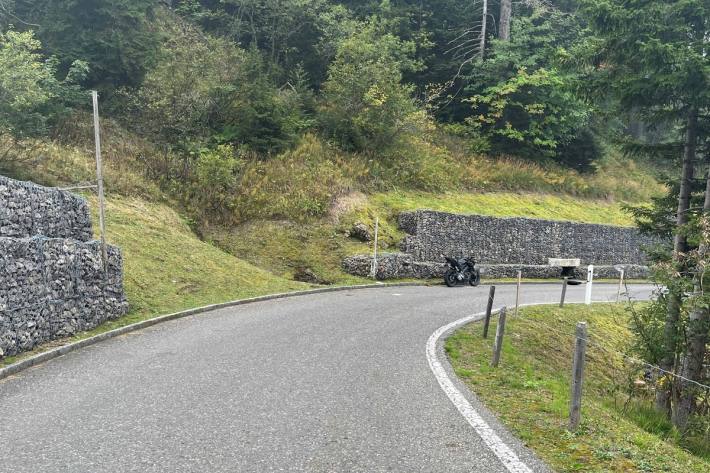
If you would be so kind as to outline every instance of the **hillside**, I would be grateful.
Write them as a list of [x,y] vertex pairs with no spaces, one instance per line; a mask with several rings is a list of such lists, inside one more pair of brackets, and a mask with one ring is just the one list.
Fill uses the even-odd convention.
[[[600,304],[593,307],[570,305],[562,309],[549,306],[524,308],[519,317],[508,320],[500,367],[496,369],[489,367],[493,336],[482,340],[480,323],[470,325],[456,332],[446,343],[446,350],[457,374],[510,429],[557,471],[624,472],[666,471],[679,473],[708,471],[710,467],[710,445],[702,432],[684,437],[674,430],[669,421],[648,406],[654,391],[643,379],[644,369],[625,358],[628,339],[634,336],[628,328],[632,315],[643,309],[638,305],[632,314],[624,305]],[[581,428],[574,434],[567,431],[570,393],[569,382],[575,325],[581,319],[589,324],[590,341],[587,348]]]
[[[238,218],[231,223],[215,222],[204,214],[196,220],[190,201],[175,198],[144,175],[139,157],[158,152],[155,147],[109,119],[103,125],[106,188],[109,196],[108,231],[110,242],[126,248],[126,286],[138,316],[243,296],[301,286],[293,278],[320,284],[361,283],[362,279],[345,274],[340,268],[343,257],[372,251],[372,245],[348,236],[354,223],[361,222],[373,229],[375,219],[380,218],[380,251],[396,251],[404,234],[397,228],[397,215],[402,211],[423,208],[459,213],[475,213],[494,216],[519,216],[618,225],[633,225],[631,216],[622,209],[625,204],[642,202],[663,189],[649,173],[631,161],[623,162],[610,157],[594,174],[584,175],[559,168],[545,168],[510,159],[495,161],[482,156],[458,155],[460,150],[438,146],[444,157],[438,164],[442,177],[452,172],[470,176],[470,190],[424,190],[400,188],[392,184],[372,186],[373,175],[359,181],[353,168],[360,166],[361,158],[356,155],[332,155],[328,146],[314,137],[306,137],[296,149],[268,162],[254,161],[244,173],[245,185],[231,203]],[[10,175],[47,185],[68,186],[91,181],[95,172],[90,116],[78,113],[72,123],[66,125],[63,140],[35,142],[32,166],[21,165],[12,167]],[[512,181],[502,176],[511,176],[519,192],[509,192]],[[205,275],[214,275],[212,283],[207,285]],[[236,274],[239,285],[229,284]],[[143,236],[149,244],[140,245]],[[25,163],[20,154],[17,162]]]

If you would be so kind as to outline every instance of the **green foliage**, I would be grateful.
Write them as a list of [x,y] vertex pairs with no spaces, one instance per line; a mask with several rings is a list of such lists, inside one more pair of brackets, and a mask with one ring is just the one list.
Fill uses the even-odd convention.
[[689,105],[694,104],[700,108],[707,105],[710,98],[710,66],[706,55],[709,6],[705,0],[632,0],[612,1],[583,0],[584,11],[590,21],[590,29],[587,41],[583,41],[575,51],[575,56],[585,66],[593,93],[611,93],[625,107],[638,106],[641,114],[652,123],[675,117]]
[[[589,170],[592,161],[600,157],[600,149],[589,143],[589,136],[583,133],[591,118],[591,108],[576,95],[576,74],[561,67],[565,48],[571,46],[578,37],[581,22],[577,17],[552,9],[535,8],[529,15],[521,14],[513,18],[511,41],[494,41],[484,62],[476,65],[468,78],[467,96],[462,102],[470,103],[472,108],[466,122],[470,125],[474,146],[477,150],[511,154],[534,160],[553,159],[581,170]],[[569,150],[571,146],[584,140],[588,143],[584,156]]]
[[22,26],[33,26],[47,53],[58,58],[60,71],[68,71],[76,60],[86,61],[90,69],[88,80],[91,85],[103,85],[108,88],[123,85],[135,86],[141,83],[144,75],[153,63],[158,44],[159,33],[151,27],[155,5],[153,0],[64,0],[60,1],[46,0],[16,0],[13,17],[22,19]]
[[417,109],[411,96],[412,88],[402,84],[402,72],[421,68],[413,58],[414,44],[400,39],[386,30],[387,23],[374,17],[365,23],[353,34],[340,42],[335,59],[330,67],[328,79],[324,86],[324,99],[321,111],[321,121],[323,128],[345,148],[364,151],[382,151],[402,133],[416,126],[417,118]]
[[191,177],[190,188],[187,198],[191,211],[196,215],[202,212],[206,213],[206,220],[211,216],[228,216],[232,210],[233,195],[237,190],[238,178],[244,165],[244,160],[237,156],[233,147],[229,145],[220,145],[215,150],[207,149],[200,152],[194,167],[194,171]]
[[45,59],[39,52],[41,44],[34,36],[32,32],[19,32],[10,30],[5,33],[0,32],[0,134],[8,133],[18,139],[45,134],[50,121],[57,118],[65,109],[63,105],[76,99],[81,90],[76,84],[86,74],[86,65],[79,61],[73,64],[64,80],[56,79],[56,62],[55,58]]
[[305,135],[296,147],[271,160],[265,161],[252,160],[247,164],[241,177],[241,186],[234,205],[236,221],[243,221],[253,218],[284,218],[295,221],[305,221],[325,214],[333,198],[344,189],[348,187],[348,180],[335,161],[337,157],[331,148],[323,144],[313,135]]
[[325,78],[328,65],[334,55],[334,41],[347,34],[349,11],[327,0],[181,0],[175,2],[177,12],[208,30],[232,40],[243,48],[261,50],[271,69],[269,73],[278,75],[280,79],[286,79],[289,72],[301,67],[309,76],[309,85],[319,86]]
[[528,157],[555,157],[558,146],[570,143],[589,118],[587,110],[582,103],[575,95],[559,71],[541,68],[530,72],[522,67],[515,75],[506,81],[485,89],[480,95],[475,95],[470,99],[473,109],[473,115],[467,119],[475,134],[480,136],[478,145],[479,151],[487,151],[506,152]]
[[[228,143],[262,152],[278,151],[290,145],[309,122],[302,112],[305,95],[294,87],[280,90],[273,85],[258,54],[241,50],[230,41],[205,35],[195,27],[166,14],[161,29],[170,33],[161,48],[156,65],[151,69],[137,93],[125,91],[131,105],[130,121],[146,128],[165,144],[183,151],[186,157],[177,167],[188,171],[190,164],[189,152],[196,148],[222,143]],[[167,171],[168,177],[175,177],[173,172]],[[177,177],[184,177],[184,172],[178,172]]]

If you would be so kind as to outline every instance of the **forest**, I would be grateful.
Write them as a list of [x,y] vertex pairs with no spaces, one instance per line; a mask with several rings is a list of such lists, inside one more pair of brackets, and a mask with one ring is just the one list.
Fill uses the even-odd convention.
[[[710,295],[706,294],[710,213],[710,2],[701,0],[0,0],[0,173],[50,184],[91,181],[91,161],[77,157],[91,142],[89,90],[99,91],[104,133],[114,137],[107,149],[109,193],[169,202],[180,210],[198,235],[244,257],[245,248],[229,244],[239,230],[258,224],[268,233],[327,227],[334,203],[396,191],[425,193],[535,192],[622,203],[641,229],[673,242],[654,253],[654,280],[663,287],[657,300],[634,316],[635,354],[663,371],[652,374],[658,386],[654,407],[684,435],[709,438],[708,395],[693,383],[710,383],[708,344],[710,336]],[[383,244],[394,244],[396,231],[384,228]],[[328,272],[314,269],[323,282],[334,282]],[[305,257],[300,255],[293,264],[295,273]]]

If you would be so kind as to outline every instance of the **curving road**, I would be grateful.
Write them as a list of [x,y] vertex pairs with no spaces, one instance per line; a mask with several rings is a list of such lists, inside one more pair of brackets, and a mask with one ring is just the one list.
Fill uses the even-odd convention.
[[[445,393],[433,373],[426,352],[427,340],[443,325],[485,309],[488,287],[473,288],[415,287],[366,289],[295,297],[223,309],[162,324],[76,351],[0,382],[0,472],[89,472],[449,472],[547,471],[546,467],[514,438],[454,379],[451,385],[482,424],[475,430]],[[522,303],[553,302],[559,298],[559,285],[524,285]],[[498,286],[495,306],[514,304],[515,286]],[[515,461],[506,463],[491,448],[490,436],[498,439]],[[616,287],[595,284],[595,300],[615,297]],[[582,301],[584,288],[580,286],[568,290],[568,301]],[[433,351],[444,370],[451,374],[439,342]],[[632,286],[636,298],[648,297],[649,286]]]

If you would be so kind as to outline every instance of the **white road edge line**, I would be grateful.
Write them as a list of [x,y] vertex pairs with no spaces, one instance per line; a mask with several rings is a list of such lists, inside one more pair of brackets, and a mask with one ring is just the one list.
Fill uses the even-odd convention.
[[[427,342],[426,349],[426,356],[430,367],[440,386],[461,414],[474,429],[484,442],[494,453],[510,473],[533,473],[532,469],[525,464],[511,448],[507,445],[481,416],[458,389],[448,375],[443,365],[439,360],[437,354],[437,348],[440,338],[446,333],[469,323],[480,319],[485,315],[485,311],[459,319],[440,328],[431,335]],[[538,303],[520,304],[520,308],[525,307],[545,305],[554,305],[554,301]],[[592,301],[593,304],[600,303],[609,303],[611,299],[604,301]],[[493,313],[498,313],[501,309],[495,309]]]
[[442,389],[462,415],[503,464],[509,472],[514,473],[534,473],[496,433],[486,422],[468,401],[464,395],[456,388],[437,356],[437,345],[442,335],[462,325],[480,318],[486,313],[481,313],[463,318],[448,324],[435,331],[427,341],[426,350],[426,355],[431,369]]

